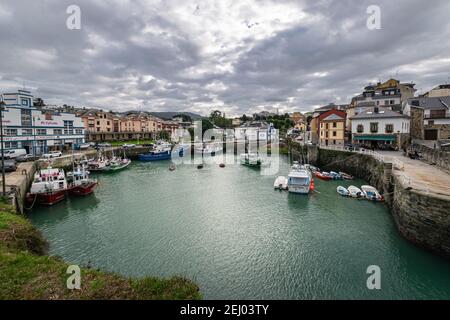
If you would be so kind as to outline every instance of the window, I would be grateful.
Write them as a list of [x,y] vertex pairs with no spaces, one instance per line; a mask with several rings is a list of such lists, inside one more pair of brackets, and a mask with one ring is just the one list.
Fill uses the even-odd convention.
[[432,126],[433,124],[434,126],[434,120],[429,120],[428,123],[428,125]]
[[336,145],[336,140],[333,140],[333,144]]
[[385,105],[389,105],[389,100],[385,100],[384,104],[385,102]]
[[53,142],[55,146],[58,146],[62,145],[62,141],[60,140],[56,140]]
[[22,135],[27,136],[27,135],[29,136],[33,134],[32,131],[32,129],[22,129]]
[[357,128],[357,132],[359,133],[363,133],[364,131],[364,126],[362,125],[358,125]]
[[5,136],[17,136],[18,134],[18,130],[16,129],[5,129],[4,132]]
[[62,135],[63,134],[63,130],[61,129],[53,129],[53,134],[56,135]]
[[31,110],[23,109],[21,111],[21,122],[22,126],[29,127],[33,126],[32,125],[32,121]]
[[29,100],[27,99],[21,99],[21,105],[24,106],[29,106]]
[[335,122],[333,122],[333,128],[337,128],[337,123]]
[[385,129],[386,133],[393,133],[394,131],[394,125],[392,124],[387,124]]
[[36,129],[36,134],[39,135],[47,135],[47,130],[45,129]]
[[378,133],[378,123],[370,123],[370,129],[371,133]]
[[69,135],[73,134],[73,121],[66,121],[68,120],[64,121],[64,134],[71,134]]
[[82,135],[83,134],[83,130],[81,129],[76,129],[75,131],[77,135]]
[[100,125],[100,121],[97,121],[97,125],[99,126]]
[[18,147],[18,142],[5,142],[5,148],[8,149],[17,149]]
[[431,110],[430,113],[430,118],[434,119],[445,118],[446,114],[446,110],[445,109],[443,110]]
[[333,137],[336,137],[337,136],[337,132],[335,131],[333,131]]

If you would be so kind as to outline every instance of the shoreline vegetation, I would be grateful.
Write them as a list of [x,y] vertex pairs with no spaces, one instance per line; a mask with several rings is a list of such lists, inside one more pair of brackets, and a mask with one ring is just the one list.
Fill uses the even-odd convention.
[[195,300],[203,298],[196,283],[182,277],[174,277],[167,279],[163,279],[152,277],[138,278],[129,278],[112,273],[81,267],[81,290],[69,290],[66,286],[67,278],[71,275],[66,273],[69,264],[57,257],[47,256],[48,244],[39,231],[25,218],[16,214],[12,206],[0,202],[0,300],[24,299],[29,300],[82,300],[95,299],[156,300]]

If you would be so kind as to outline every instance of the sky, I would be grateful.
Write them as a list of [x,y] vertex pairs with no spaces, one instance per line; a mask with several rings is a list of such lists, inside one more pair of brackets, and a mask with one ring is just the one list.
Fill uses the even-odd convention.
[[[446,0],[372,0],[260,1],[240,0],[194,1],[100,0],[0,0],[0,92],[8,92],[26,87],[48,104],[65,104],[114,110],[189,111],[205,115],[218,108],[228,116],[249,115],[263,110],[284,112],[309,111],[329,103],[346,104],[367,85],[393,77],[405,82],[415,82],[419,94],[450,80],[450,1]],[[370,30],[367,26],[369,5],[379,5],[381,16],[381,29]],[[81,9],[80,29],[68,29],[66,22],[70,15],[66,11],[70,5],[76,5]]]

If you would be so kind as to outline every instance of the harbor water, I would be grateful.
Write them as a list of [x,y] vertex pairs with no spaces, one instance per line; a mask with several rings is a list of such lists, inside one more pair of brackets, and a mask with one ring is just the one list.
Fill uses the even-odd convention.
[[[151,276],[166,277],[181,275],[196,281],[205,299],[450,299],[450,261],[417,248],[401,238],[385,205],[368,201],[343,198],[336,193],[336,186],[363,185],[364,181],[332,182],[316,181],[316,192],[308,196],[295,195],[273,190],[274,176],[261,176],[258,170],[237,165],[229,165],[225,168],[210,164],[199,170],[194,165],[180,166],[173,172],[168,170],[169,162],[141,163],[136,161],[125,171],[97,176],[99,185],[94,194],[83,198],[71,198],[51,208],[36,208],[29,216],[50,242],[50,253],[62,257],[66,262],[115,272],[129,276]],[[377,265],[381,270],[381,290],[369,290],[366,285],[367,267]],[[283,159],[279,175],[287,175],[289,171],[288,159]]]

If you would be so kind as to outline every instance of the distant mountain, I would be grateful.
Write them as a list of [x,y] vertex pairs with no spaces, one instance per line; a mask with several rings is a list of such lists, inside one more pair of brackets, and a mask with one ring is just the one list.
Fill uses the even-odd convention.
[[148,112],[152,115],[159,118],[166,120],[170,120],[174,117],[178,115],[185,115],[191,117],[192,120],[198,120],[204,117],[200,115],[190,112]]

